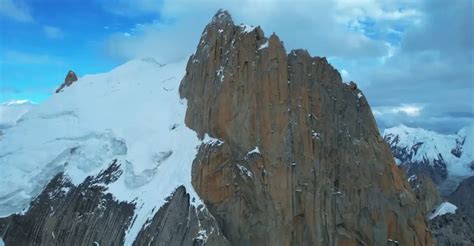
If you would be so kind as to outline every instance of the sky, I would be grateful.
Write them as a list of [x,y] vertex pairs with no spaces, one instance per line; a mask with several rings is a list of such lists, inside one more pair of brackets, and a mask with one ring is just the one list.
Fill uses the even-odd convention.
[[384,128],[402,124],[413,127],[421,127],[444,133],[452,133],[464,126],[474,122],[474,40],[473,0],[446,1],[442,0],[327,0],[323,1],[295,0],[230,0],[226,1],[208,0],[46,0],[0,0],[0,101],[27,99],[39,103],[47,98],[62,82],[67,72],[72,68],[80,77],[86,74],[106,72],[130,59],[142,57],[152,57],[164,64],[187,58],[195,50],[203,29],[219,8],[227,9],[233,17],[235,22],[261,26],[267,35],[275,32],[284,43],[287,50],[305,48],[314,56],[325,56],[340,72],[344,81],[355,81],[366,95],[380,128]]

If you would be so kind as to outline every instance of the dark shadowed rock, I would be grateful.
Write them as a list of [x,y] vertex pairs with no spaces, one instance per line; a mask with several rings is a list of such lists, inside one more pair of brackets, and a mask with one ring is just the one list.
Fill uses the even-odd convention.
[[227,12],[221,10],[206,27],[196,51],[189,59],[186,74],[180,86],[180,96],[187,99],[186,124],[202,137],[206,134],[224,141],[223,144],[206,144],[200,147],[198,156],[193,163],[193,185],[219,223],[222,231],[232,245],[382,245],[398,243],[402,245],[431,245],[431,237],[425,220],[425,216],[402,172],[396,167],[391,152],[380,135],[365,97],[355,86],[342,83],[339,73],[323,57],[311,57],[306,50],[295,50],[287,53],[278,37],[274,34],[267,38],[259,27],[235,26]]
[[349,88],[352,90],[357,90],[358,88],[356,83],[352,81],[350,81],[349,84]]
[[474,220],[460,211],[453,214],[449,213],[436,217],[430,221],[430,226],[436,245],[449,246],[469,246],[474,245]]
[[448,201],[454,204],[467,215],[474,219],[474,176],[470,176],[472,177],[467,178],[461,182],[455,191],[450,195],[447,198]]
[[201,207],[197,209],[190,204],[189,194],[187,194],[185,188],[182,186],[177,188],[173,195],[168,198],[168,202],[160,208],[153,218],[144,225],[146,225],[137,236],[134,245],[199,245],[220,245],[224,246],[229,244],[223,235],[219,232],[218,224],[209,214],[207,210]]
[[438,193],[435,186],[430,177],[423,175],[418,175],[420,176],[412,175],[408,180],[411,186],[416,198],[422,206],[426,214],[430,213],[434,207],[442,202],[442,200]]
[[32,202],[27,212],[23,215],[13,215],[7,218],[3,239],[6,245],[93,245],[97,243],[101,245],[116,245],[122,243],[126,230],[130,224],[135,206],[131,204],[115,201],[110,194],[105,193],[105,185],[116,180],[121,174],[120,166],[115,162],[109,168],[95,177],[88,177],[83,183],[76,187],[61,173],[55,176],[40,195]]
[[70,70],[65,78],[64,82],[61,85],[56,91],[56,93],[60,93],[64,88],[69,86],[73,84],[74,82],[78,80],[78,79],[74,71]]
[[[123,245],[125,233],[132,222],[134,215],[135,204],[115,201],[105,186],[116,181],[122,172],[118,163],[114,161],[109,168],[105,170],[95,177],[89,177],[78,186],[74,186],[67,177],[60,173],[50,182],[44,190],[31,204],[27,212],[23,215],[13,215],[7,218],[0,219],[0,234],[6,245]],[[184,187],[179,187],[167,201],[146,224],[137,237],[134,245],[205,245],[228,245],[227,241],[219,229],[216,221],[205,208],[201,207],[197,209],[190,204],[189,197]]]

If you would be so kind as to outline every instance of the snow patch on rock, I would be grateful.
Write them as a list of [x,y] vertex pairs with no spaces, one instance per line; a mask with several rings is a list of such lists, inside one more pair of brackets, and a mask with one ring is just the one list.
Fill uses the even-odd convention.
[[243,176],[242,176],[245,180],[247,176],[249,178],[250,178],[254,177],[253,176],[252,172],[245,167],[239,164],[237,164],[237,166],[239,169],[241,174],[245,175]]
[[457,208],[458,207],[453,204],[448,202],[444,202],[440,204],[429,217],[430,220],[434,219],[435,217],[443,215],[449,213],[453,214],[456,213]]
[[241,28],[243,33],[248,33],[253,31],[256,27],[251,25],[244,24],[240,24],[240,28]]
[[256,147],[248,152],[247,155],[256,154],[261,154],[259,149],[257,145]]
[[266,42],[259,46],[258,50],[259,50],[263,49],[268,48],[269,43],[268,40]]

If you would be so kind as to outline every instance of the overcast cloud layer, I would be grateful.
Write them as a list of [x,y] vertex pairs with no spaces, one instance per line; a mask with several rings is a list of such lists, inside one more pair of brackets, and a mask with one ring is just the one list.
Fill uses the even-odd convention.
[[169,0],[149,11],[158,11],[163,21],[152,23],[140,23],[130,37],[119,35],[110,38],[108,43],[109,53],[115,57],[127,59],[138,56],[153,56],[163,62],[173,61],[193,52],[203,28],[217,8],[224,8],[230,11],[237,23],[257,24],[262,26],[267,35],[275,31],[285,43],[287,49],[302,48],[308,49],[312,55],[327,56],[341,72],[345,80],[355,80],[365,92],[381,128],[402,124],[431,129],[443,132],[454,132],[464,125],[472,123],[474,118],[473,39],[473,5],[471,0],[447,1],[439,0],[421,1],[414,3],[410,1],[373,1],[369,0],[343,1],[228,1],[224,4],[213,1],[176,1]]
[[[219,7],[226,9],[232,14],[235,22],[261,26],[267,35],[275,32],[284,42],[288,52],[292,49],[301,48],[307,49],[313,56],[326,56],[341,73],[345,81],[356,81],[369,100],[380,129],[400,124],[431,129],[442,132],[454,132],[463,126],[474,123],[474,79],[473,0],[446,1],[442,0],[399,1],[385,0],[327,0],[323,1],[297,0],[230,0],[226,1],[206,0],[202,1],[170,0],[159,1],[149,0],[92,0],[109,14],[135,20],[135,24],[126,30],[111,31],[107,25],[103,27],[109,33],[100,43],[106,56],[116,61],[124,61],[138,57],[153,57],[162,63],[172,62],[189,56],[195,49],[202,31]],[[21,4],[8,0],[0,0],[5,3],[0,13],[21,22],[34,22],[27,4]],[[42,27],[48,39],[61,40],[69,34],[52,25]],[[18,56],[19,52],[9,52],[10,56]],[[145,16],[154,18],[141,18]]]

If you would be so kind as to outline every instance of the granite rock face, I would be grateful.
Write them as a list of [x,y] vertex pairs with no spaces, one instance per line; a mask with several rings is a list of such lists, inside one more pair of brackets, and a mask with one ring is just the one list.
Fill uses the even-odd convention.
[[186,74],[180,86],[180,94],[189,103],[185,123],[202,137],[207,134],[224,142],[202,145],[193,164],[193,185],[218,223],[223,233],[232,245],[432,245],[423,209],[412,192],[403,172],[396,166],[390,150],[379,133],[367,101],[356,85],[342,83],[340,74],[322,57],[311,57],[305,50],[295,50],[287,54],[283,44],[275,34],[267,38],[259,27],[236,26],[227,12],[219,11],[205,28],[196,52],[189,58]]
[[60,93],[64,88],[69,86],[73,84],[74,82],[78,80],[78,79],[74,71],[70,70],[66,76],[64,81],[61,85],[56,91],[56,93]]

